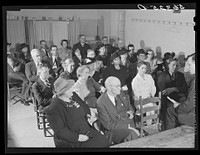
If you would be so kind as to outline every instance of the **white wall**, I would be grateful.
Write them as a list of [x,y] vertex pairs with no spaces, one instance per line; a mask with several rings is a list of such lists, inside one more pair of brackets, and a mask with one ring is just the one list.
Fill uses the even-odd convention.
[[171,11],[164,11],[158,10],[160,11],[152,10],[126,10],[125,31],[125,44],[127,45],[132,42],[135,46],[136,50],[140,48],[147,47],[149,47],[155,51],[161,51],[161,55],[168,51],[174,51],[178,56],[180,53],[184,53],[186,55],[193,53],[195,48],[195,32],[193,28],[193,26],[176,26],[159,23],[148,23],[132,21],[133,18],[154,20],[167,21],[189,22],[193,22],[193,18],[195,15],[195,10],[184,10],[183,9],[181,13],[174,13]]
[[52,17],[54,19],[58,19],[58,17],[63,17],[64,19],[73,17],[74,16],[80,17],[80,19],[97,19],[98,14],[97,9],[21,9],[21,11],[8,11],[8,14],[15,15],[28,16],[29,19],[32,19],[32,17],[38,17],[35,19],[42,19],[42,16],[48,17]]

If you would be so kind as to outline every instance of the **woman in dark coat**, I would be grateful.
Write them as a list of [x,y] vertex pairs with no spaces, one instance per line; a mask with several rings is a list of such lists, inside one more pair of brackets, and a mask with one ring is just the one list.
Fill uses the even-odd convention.
[[177,67],[178,61],[176,58],[170,58],[166,63],[166,70],[159,75],[158,77],[157,84],[159,91],[163,92],[162,93],[161,104],[161,112],[163,121],[165,122],[165,118],[166,110],[169,105],[170,107],[172,103],[167,99],[167,95],[168,96],[178,102],[185,99],[187,95],[187,93],[188,87],[183,73],[177,71]]
[[47,114],[47,118],[51,128],[53,129],[54,133],[54,140],[56,147],[91,147],[89,148],[109,147],[109,145],[108,141],[106,137],[96,130],[90,124],[91,119],[92,121],[92,117],[90,117],[90,111],[88,107],[82,99],[75,93],[73,93],[74,80],[68,80],[61,78],[54,83],[55,90],[57,95],[56,96],[52,101],[50,105],[45,109],[45,113]]

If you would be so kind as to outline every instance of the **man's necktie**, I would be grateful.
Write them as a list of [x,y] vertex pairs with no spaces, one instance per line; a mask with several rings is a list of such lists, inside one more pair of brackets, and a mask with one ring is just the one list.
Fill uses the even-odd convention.
[[51,85],[49,82],[49,80],[45,80],[45,83],[47,87],[50,87]]
[[117,108],[118,101],[117,100],[117,96],[113,99],[115,99],[115,105]]

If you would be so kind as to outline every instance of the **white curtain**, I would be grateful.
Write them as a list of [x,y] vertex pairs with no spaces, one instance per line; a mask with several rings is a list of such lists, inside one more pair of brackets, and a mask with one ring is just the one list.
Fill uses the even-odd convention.
[[45,40],[47,43],[48,47],[49,46],[48,44],[50,44],[52,40],[52,32],[51,21],[37,21],[33,22],[33,27],[35,27],[36,37],[37,42],[36,43],[37,48],[39,48],[39,44],[40,40]]
[[33,20],[28,20],[27,24],[28,28],[29,41],[28,45],[29,43],[30,49],[31,50],[36,47],[37,43],[36,34],[36,29],[34,27]]
[[25,29],[24,20],[14,20],[16,21],[7,20],[7,42],[12,43],[12,47],[16,46],[15,45],[15,44],[20,43],[26,43],[25,33]]
[[72,48],[74,44],[78,42],[78,37],[80,34],[80,19],[76,17],[74,17],[74,21],[70,21],[68,28],[69,39],[69,43]]
[[67,39],[68,41],[68,25],[66,21],[52,21],[52,32],[53,40],[53,44],[58,46],[58,47],[62,46],[60,44],[62,39]]

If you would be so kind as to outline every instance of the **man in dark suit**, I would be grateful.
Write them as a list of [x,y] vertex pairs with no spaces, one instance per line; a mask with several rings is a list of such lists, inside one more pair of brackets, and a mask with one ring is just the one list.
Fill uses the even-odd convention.
[[195,80],[195,54],[196,53],[192,54],[188,57],[184,70],[185,72],[189,71],[191,75],[194,75],[189,89],[188,90],[188,95],[186,99],[184,101],[178,102],[172,99],[169,100],[172,102],[173,106],[171,106],[167,108],[166,121],[166,129],[170,129],[175,127],[177,124],[177,122],[181,125],[195,126],[196,125],[195,118],[197,117],[195,113],[196,101],[195,81]]
[[183,73],[177,71],[177,67],[178,61],[179,60],[170,58],[166,64],[166,70],[161,73],[160,74],[157,78],[157,82],[158,90],[162,92],[161,101],[161,118],[159,118],[163,121],[162,128],[165,129],[165,125],[166,119],[165,121],[166,111],[169,106],[172,106],[172,104],[169,99],[167,99],[168,96],[174,100],[178,102],[179,102],[185,98],[186,98],[188,87]]
[[89,46],[86,42],[85,44],[86,38],[84,34],[82,34],[79,36],[79,40],[80,42],[75,44],[73,47],[73,54],[76,50],[80,50],[80,52],[83,60],[84,59],[87,57],[87,50],[92,48],[90,46],[90,44]]
[[39,110],[43,110],[44,108],[45,107],[49,105],[53,95],[53,84],[55,80],[54,78],[50,77],[49,70],[48,66],[44,65],[44,66],[39,67],[37,72],[38,72],[39,77],[35,83],[34,83],[32,87],[32,91],[36,100],[37,100],[38,104],[38,106],[37,104]]
[[53,70],[55,74],[55,78],[57,78],[59,76],[59,72],[62,68],[61,62],[61,58],[58,56],[58,52],[57,49],[58,49],[56,45],[52,45],[50,48],[50,56],[49,60],[51,67],[52,65],[52,70]]
[[44,64],[46,64],[49,66],[50,70],[50,73],[53,77],[53,73],[54,73],[51,68],[52,68],[49,62],[49,61],[42,60],[41,52],[37,49],[33,49],[31,52],[31,55],[33,60],[26,64],[25,67],[25,73],[27,78],[29,82],[29,91],[33,83],[37,81],[39,77],[37,70],[37,68],[38,68]]
[[13,82],[17,82],[22,83],[21,99],[21,103],[27,106],[29,106],[29,103],[27,102],[28,98],[28,81],[26,77],[23,73],[19,71],[20,69],[19,61],[13,56],[10,54],[8,54],[7,57],[7,68],[8,78],[8,82],[13,83]]
[[121,85],[120,80],[116,77],[111,76],[106,79],[105,84],[107,91],[101,95],[97,101],[97,108],[99,119],[103,127],[105,135],[107,136],[109,140],[113,142],[115,144],[131,140],[138,138],[139,134],[138,130],[136,129],[135,128],[135,123],[133,120],[133,116],[134,112],[132,106],[131,108],[130,102],[127,97],[121,90]]
[[109,37],[106,36],[102,37],[102,43],[101,43],[97,46],[95,50],[97,56],[99,53],[100,52],[98,52],[101,47],[104,46],[105,46],[106,50],[105,54],[106,52],[106,56],[107,55],[110,57],[112,53],[114,53],[115,52],[113,46],[112,45],[108,43],[108,38]]
[[40,49],[39,49],[41,53],[42,58],[43,60],[47,60],[50,56],[49,50],[46,44],[46,41],[45,40],[41,40],[40,43]]

